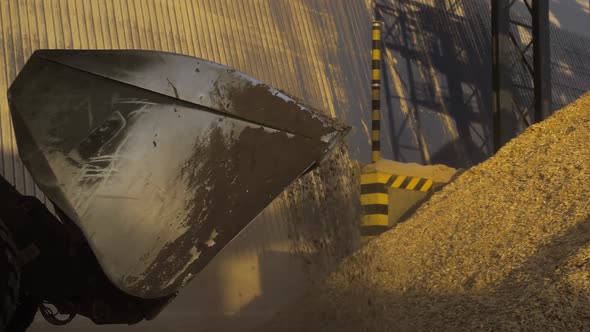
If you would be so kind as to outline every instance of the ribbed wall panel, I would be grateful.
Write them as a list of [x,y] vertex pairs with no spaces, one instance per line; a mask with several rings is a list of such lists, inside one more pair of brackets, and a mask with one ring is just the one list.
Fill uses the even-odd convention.
[[[368,135],[358,124],[362,122],[369,104],[370,28],[371,17],[362,1],[300,0],[39,0],[11,1],[0,0],[1,49],[0,92],[6,90],[33,51],[42,48],[75,49],[143,49],[167,51],[200,57],[233,67],[301,99],[311,106],[338,117],[356,127],[349,137],[352,153],[361,159],[368,159]],[[42,196],[18,159],[5,93],[0,96],[0,119],[2,158],[2,174],[22,192]]]
[[[363,1],[305,0],[0,0],[0,90],[5,92],[34,49],[143,49],[173,52],[204,58],[238,69],[294,96],[311,106],[337,117],[355,127],[349,136],[350,150],[354,157],[369,160],[368,134],[359,123],[368,122],[370,102],[369,92],[371,17]],[[340,149],[328,164],[298,180],[266,209],[201,272],[162,315],[159,322],[151,325],[156,332],[177,324],[185,324],[173,331],[192,331],[196,328],[230,330],[255,326],[296,297],[356,248],[359,236],[358,175],[346,152]],[[0,147],[2,151],[1,173],[22,192],[43,197],[24,168],[18,156],[5,93],[0,93]],[[91,323],[78,318],[68,329],[72,331],[88,330]],[[36,322],[32,331],[44,330],[42,322]],[[123,330],[121,326],[101,327],[111,331]],[[146,331],[141,325],[137,330]]]

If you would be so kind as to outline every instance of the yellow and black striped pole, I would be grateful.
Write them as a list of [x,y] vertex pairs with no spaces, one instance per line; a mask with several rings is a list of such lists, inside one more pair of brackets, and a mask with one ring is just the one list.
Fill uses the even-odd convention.
[[380,142],[380,121],[381,117],[380,112],[380,104],[381,94],[380,90],[381,80],[381,33],[382,23],[376,20],[372,25],[372,81],[371,85],[372,97],[372,133],[371,137],[372,147],[371,161],[375,162],[381,159]]

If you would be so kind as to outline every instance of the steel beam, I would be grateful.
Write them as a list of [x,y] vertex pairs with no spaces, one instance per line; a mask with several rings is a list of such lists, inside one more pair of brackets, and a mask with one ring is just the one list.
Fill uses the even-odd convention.
[[532,17],[534,73],[535,101],[535,114],[534,121],[539,122],[548,117],[552,111],[551,67],[550,54],[550,35],[549,12],[549,0],[533,0],[531,13]]
[[[513,21],[509,16],[515,0],[492,0],[493,67],[493,84],[494,94],[493,103],[494,119],[493,123],[494,133],[494,145],[495,151],[499,150],[506,142],[516,135],[520,128],[526,127],[532,122],[538,122],[548,117],[552,111],[550,43],[549,0],[534,0],[530,2],[524,1],[531,15],[531,24]],[[522,108],[517,105],[513,97],[515,87],[512,83],[512,52],[516,52],[521,61],[525,64],[534,87],[534,104],[525,105],[525,109],[534,109],[534,114],[529,118],[521,112],[519,117],[523,122],[519,124],[516,119],[516,112]],[[532,41],[523,49],[515,37],[511,35],[511,25],[517,25],[531,30]],[[526,53],[532,47],[533,51],[533,66],[528,62]]]
[[493,48],[493,122],[494,144],[494,150],[497,151],[514,136],[514,114],[512,100],[511,56],[510,23],[510,9],[512,4],[512,0],[492,0],[492,26]]
[[372,99],[372,136],[371,134],[372,147],[371,162],[378,162],[381,158],[381,133],[381,106],[380,102],[381,98],[381,80],[382,76],[381,69],[382,58],[381,54],[382,50],[382,22],[378,21],[374,21],[372,25],[372,79],[371,83]]

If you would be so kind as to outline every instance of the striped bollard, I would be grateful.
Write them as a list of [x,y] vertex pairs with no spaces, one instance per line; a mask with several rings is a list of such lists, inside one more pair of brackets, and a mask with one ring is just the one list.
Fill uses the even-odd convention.
[[[431,179],[419,177],[375,172],[373,173],[366,173],[361,175],[361,204],[363,208],[363,216],[360,230],[362,242],[365,243],[375,237],[388,230],[398,222],[398,217],[408,208],[423,200],[429,193],[433,192],[435,187],[440,187],[441,183],[436,183]],[[398,198],[400,194],[406,198],[402,200],[396,199],[391,200],[391,194],[398,190]],[[420,193],[417,195],[409,192]]]
[[382,23],[378,21],[374,21],[372,27],[372,80],[371,84],[372,98],[372,111],[371,115],[372,123],[372,132],[371,136],[372,148],[371,161],[375,162],[381,159],[380,142],[380,121],[381,117],[380,112],[380,104],[381,94],[380,90],[381,80],[381,35]]

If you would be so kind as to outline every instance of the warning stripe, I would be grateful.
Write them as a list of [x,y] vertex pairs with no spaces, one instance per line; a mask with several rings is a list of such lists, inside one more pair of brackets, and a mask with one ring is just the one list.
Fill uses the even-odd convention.
[[366,173],[361,175],[361,204],[363,208],[363,215],[361,225],[361,230],[362,240],[365,242],[387,230],[390,227],[389,222],[389,196],[388,194],[389,188],[396,188],[426,192],[432,189],[434,183],[431,179],[401,175],[394,175],[383,173],[376,172],[372,173]]
[[361,185],[361,195],[379,193],[388,194],[388,189],[384,184],[380,183],[371,183],[373,184],[369,184]]
[[381,83],[381,35],[382,23],[375,21],[372,26],[372,45],[371,80],[371,118],[372,122],[371,149],[371,159],[374,163],[381,158],[380,129],[380,122],[381,118],[380,115],[381,107],[380,103],[381,97],[381,91],[380,87]]
[[422,178],[412,178],[407,185],[408,186],[402,187],[409,190],[414,190],[416,187],[418,183],[421,179]]
[[381,204],[388,205],[389,203],[389,197],[387,193],[383,193],[379,192],[377,193],[373,193],[361,194],[361,204],[364,205],[368,205]]
[[394,188],[404,188],[409,183],[411,178],[406,176],[401,176],[393,177],[393,175],[391,179],[394,180],[390,186]]
[[365,215],[369,215],[378,214],[388,215],[388,204],[371,204],[369,205],[364,205],[363,207],[363,211]]
[[380,183],[383,184],[387,183],[391,177],[391,175],[389,174],[374,172],[376,173],[370,173],[362,174],[361,177],[361,185],[368,184]]
[[361,236],[365,236],[370,237],[379,235],[384,232],[388,230],[388,227],[384,226],[369,226],[365,227],[361,227],[360,231],[361,235]]
[[427,191],[431,189],[433,185],[433,181],[429,179],[427,179],[423,186],[419,190],[424,192]]
[[362,194],[379,193],[386,193],[389,187],[409,190],[413,190],[426,192],[432,189],[434,182],[430,179],[418,177],[413,177],[401,175],[393,175],[375,172],[377,173],[369,173],[361,175],[361,188]]
[[388,227],[389,225],[388,215],[386,214],[374,214],[370,215],[365,215],[362,217],[362,221],[361,225],[362,227],[373,226],[383,226]]

